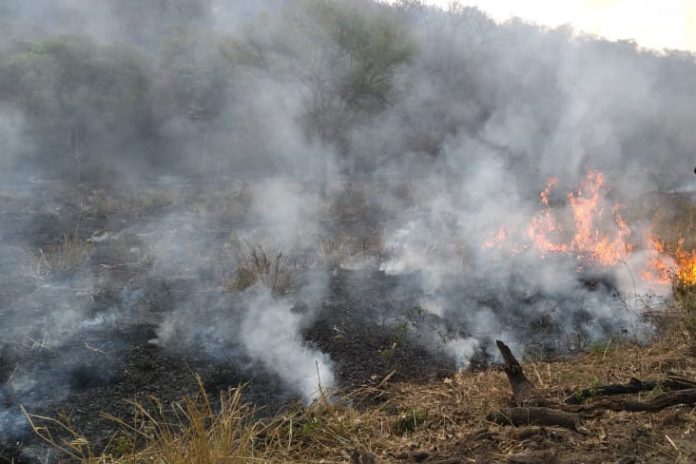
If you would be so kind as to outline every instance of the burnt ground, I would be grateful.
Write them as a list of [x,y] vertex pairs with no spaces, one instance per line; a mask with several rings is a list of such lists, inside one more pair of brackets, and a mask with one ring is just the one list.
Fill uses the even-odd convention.
[[[0,271],[0,319],[1,329],[0,383],[6,386],[11,379],[33,382],[20,395],[4,387],[0,394],[0,425],[6,433],[0,439],[0,462],[35,463],[46,457],[46,448],[26,426],[19,406],[34,415],[65,418],[89,440],[96,452],[105,446],[119,426],[102,414],[128,418],[132,413],[132,401],[146,402],[154,396],[166,404],[198,392],[197,375],[213,398],[222,390],[245,383],[246,400],[262,408],[260,414],[271,415],[299,398],[277,376],[235,349],[215,358],[189,346],[173,351],[155,343],[158,325],[183,299],[205,306],[228,292],[219,282],[229,277],[217,261],[184,274],[155,273],[141,237],[151,234],[148,223],[182,211],[182,202],[194,204],[201,201],[196,192],[151,192],[144,198],[123,198],[114,193],[76,192],[64,186],[35,188],[0,194],[0,251],[3,262]],[[456,362],[446,353],[442,340],[467,333],[418,307],[417,274],[394,277],[372,269],[352,271],[334,267],[320,307],[302,333],[305,343],[331,356],[339,387],[347,389],[377,384],[388,375],[393,382],[406,381],[411,385],[426,384],[453,376]],[[88,322],[71,331],[55,345],[45,344],[32,329],[34,319],[42,319],[43,327],[54,322],[45,311],[59,300],[68,311],[73,304],[82,307]],[[378,224],[364,219],[360,212],[369,211],[368,218],[381,217],[367,205],[354,208],[361,201],[353,199],[344,204],[334,226],[356,238],[363,249]],[[245,213],[244,193],[237,192],[236,204],[231,208],[224,194],[219,195],[221,212],[210,228],[208,240],[219,244]],[[528,337],[543,332],[546,340],[555,340],[552,326],[542,319],[527,321]],[[91,240],[127,229],[132,223],[144,223],[143,228],[111,240]],[[476,297],[494,309],[509,302],[484,292]],[[612,282],[590,278],[593,290],[612,293]],[[525,304],[548,296],[526,294],[511,300]],[[94,283],[90,291],[82,292],[80,288],[86,270]],[[75,254],[87,261],[74,268],[65,263]],[[557,347],[540,342],[541,352],[555,355]],[[485,366],[490,359],[483,352],[472,367]],[[79,251],[84,242],[91,245],[83,258]],[[551,302],[560,307],[569,303],[559,300]]]
[[[83,433],[97,450],[104,446],[118,427],[114,422],[103,418],[104,413],[119,417],[130,417],[133,401],[147,401],[150,396],[167,403],[198,392],[197,375],[214,398],[220,390],[246,383],[247,400],[263,408],[261,414],[271,414],[299,397],[285,388],[281,380],[253,360],[211,358],[193,350],[172,351],[154,343],[157,325],[179,300],[196,292],[219,293],[212,278],[209,289],[200,289],[204,276],[152,276],[148,262],[124,259],[123,247],[140,245],[135,243],[94,242],[89,252],[89,274],[97,276],[93,293],[71,297],[67,304],[86,305],[86,315],[96,322],[72,332],[56,346],[44,345],[38,334],[22,333],[32,326],[31,319],[45,317],[45,308],[67,293],[80,291],[81,271],[53,270],[39,277],[18,269],[27,266],[27,255],[40,261],[49,250],[63,246],[67,237],[78,233],[80,243],[104,231],[118,230],[141,216],[166,216],[170,203],[166,201],[129,214],[116,215],[82,210],[73,196],[45,188],[6,197],[0,208],[4,264],[0,274],[0,319],[9,338],[1,340],[0,381],[9,385],[9,380],[25,376],[36,383],[19,395],[4,386],[0,420],[9,424],[0,440],[0,462],[31,463],[43,459],[47,453],[40,440],[29,431],[21,415],[20,406],[33,415],[68,418],[73,427]],[[413,306],[405,296],[399,302],[389,297],[397,282],[380,272],[336,271],[330,279],[329,290],[312,324],[302,331],[306,342],[331,356],[339,385],[346,388],[378,382],[394,370],[394,378],[424,383],[454,373],[454,360],[436,354],[396,322],[375,319],[375,314],[393,314],[398,318]],[[120,311],[112,323],[108,319]],[[16,334],[10,327],[17,323]]]
[[[84,331],[74,336],[70,342],[60,347],[60,354],[48,349],[14,353],[16,363],[8,362],[4,369],[19,369],[34,372],[51,372],[50,376],[40,380],[68,386],[67,391],[54,400],[50,398],[51,392],[41,388],[11,405],[10,411],[22,404],[30,414],[55,417],[67,414],[73,425],[94,443],[97,450],[118,427],[113,422],[102,418],[102,412],[119,417],[128,417],[132,408],[129,401],[146,401],[150,395],[166,403],[197,393],[196,375],[200,376],[208,391],[215,397],[218,391],[246,383],[247,400],[265,408],[262,414],[271,414],[285,404],[298,398],[284,388],[282,382],[259,365],[249,364],[240,365],[238,361],[225,362],[191,354],[173,353],[151,342],[155,337],[155,324],[133,320],[131,325],[103,333],[96,331]],[[333,283],[331,299],[325,303],[316,321],[305,333],[305,340],[330,355],[334,362],[340,386],[347,387],[376,383],[393,370],[395,379],[407,379],[412,382],[429,381],[452,374],[455,369],[454,362],[446,357],[437,357],[390,326],[366,325],[361,312],[371,309],[358,307],[342,292],[340,277]],[[19,432],[16,436],[4,437],[5,448],[0,452],[0,462],[32,462],[31,453],[18,457],[16,442],[21,442],[21,448],[38,444],[34,436]],[[63,362],[67,355],[70,364],[63,367],[55,364]],[[371,297],[372,304],[379,304],[376,297]]]

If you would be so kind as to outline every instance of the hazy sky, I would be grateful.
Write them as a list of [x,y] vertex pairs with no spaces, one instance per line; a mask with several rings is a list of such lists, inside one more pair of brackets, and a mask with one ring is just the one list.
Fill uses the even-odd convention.
[[[642,46],[660,49],[664,48],[696,50],[696,0],[460,0],[459,4],[477,6],[501,21],[515,15],[542,24],[553,26],[570,23],[578,30],[594,33],[612,39],[634,39]],[[452,0],[426,0],[426,2],[446,7]]]

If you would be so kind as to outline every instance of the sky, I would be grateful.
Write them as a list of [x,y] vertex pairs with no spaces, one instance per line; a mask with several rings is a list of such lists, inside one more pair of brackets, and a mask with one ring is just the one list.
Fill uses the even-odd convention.
[[[508,0],[459,0],[460,5],[478,7],[498,20],[503,20],[515,16],[541,24],[551,26],[570,24],[578,30],[599,35],[612,40],[634,39],[640,46],[657,49],[676,49],[696,51],[696,0]],[[426,3],[447,7],[452,0],[426,0]]]

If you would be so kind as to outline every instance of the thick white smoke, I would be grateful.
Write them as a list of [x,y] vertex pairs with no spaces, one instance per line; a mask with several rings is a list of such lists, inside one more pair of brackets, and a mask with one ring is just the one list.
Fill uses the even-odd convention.
[[[0,373],[15,372],[9,383],[21,403],[36,401],[51,387],[50,401],[59,401],[71,391],[71,371],[99,365],[102,354],[84,339],[97,334],[120,346],[112,331],[147,325],[155,328],[152,342],[172,353],[191,353],[252,370],[259,366],[279,379],[285,388],[309,401],[316,396],[319,382],[328,388],[342,381],[339,361],[305,339],[307,330],[339,300],[370,301],[364,315],[350,305],[340,311],[387,332],[402,323],[399,311],[415,305],[427,313],[428,323],[412,339],[462,367],[493,355],[492,339],[504,339],[518,352],[559,353],[619,335],[636,338],[649,331],[640,310],[658,303],[636,275],[650,254],[640,249],[612,269],[578,269],[577,257],[515,249],[540,206],[539,195],[550,175],[559,178],[559,191],[549,208],[567,216],[567,193],[592,169],[603,171],[609,184],[607,205],[624,204],[639,246],[649,221],[634,204],[654,191],[671,191],[690,186],[696,134],[694,55],[642,50],[627,42],[613,43],[579,35],[566,28],[549,30],[515,20],[498,25],[474,8],[445,11],[408,1],[391,6],[368,0],[224,1],[32,0],[0,4],[0,89],[0,277],[0,345],[21,351]],[[346,289],[339,267],[389,288],[376,296],[354,286],[349,299],[330,284]],[[69,270],[45,267],[63,247],[80,262]],[[504,225],[511,240],[503,250],[482,245]],[[5,410],[0,397],[0,430],[15,427],[17,408]],[[55,184],[31,185],[29,179],[56,180]],[[110,362],[117,364],[123,351],[115,350]],[[67,375],[54,375],[53,362]],[[64,241],[75,235],[77,249]],[[268,261],[257,264],[262,249]]]

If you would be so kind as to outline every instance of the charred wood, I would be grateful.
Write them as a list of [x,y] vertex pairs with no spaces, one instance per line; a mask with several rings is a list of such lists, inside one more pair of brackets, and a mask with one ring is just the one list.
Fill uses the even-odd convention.
[[580,420],[580,416],[577,414],[557,410],[545,407],[515,407],[511,408],[505,408],[492,412],[488,415],[488,419],[501,425],[526,426],[534,425],[539,426],[559,426],[577,432]]
[[603,410],[637,412],[648,412],[661,410],[671,406],[681,405],[696,406],[696,388],[665,393],[650,400],[641,402],[632,400],[618,399],[601,400],[587,405],[569,406],[565,406],[563,410],[574,412],[581,412]]
[[497,339],[496,344],[505,362],[504,370],[512,389],[514,402],[519,405],[536,406],[544,406],[550,404],[542,396],[536,387],[528,380],[523,371],[522,367],[512,353],[509,347],[501,341]]
[[578,390],[566,397],[564,401],[567,404],[580,404],[586,400],[592,398],[599,396],[606,396],[638,393],[644,391],[651,391],[657,388],[674,391],[696,388],[696,382],[676,377],[671,377],[663,381],[642,381],[632,377],[627,384],[613,384]]

